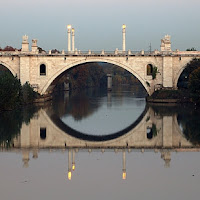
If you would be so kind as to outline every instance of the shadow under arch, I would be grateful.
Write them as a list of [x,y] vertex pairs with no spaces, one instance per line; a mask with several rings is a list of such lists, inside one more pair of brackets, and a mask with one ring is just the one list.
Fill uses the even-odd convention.
[[192,72],[200,66],[200,59],[198,58],[193,58],[190,60],[182,66],[181,70],[180,68],[175,79],[175,86],[179,88],[188,88],[189,76]]
[[58,77],[66,71],[72,68],[82,64],[91,63],[106,63],[115,65],[124,69],[131,73],[131,74],[137,78],[144,88],[149,95],[150,93],[150,89],[147,85],[145,80],[135,71],[133,67],[132,68],[129,64],[125,64],[118,61],[112,60],[112,58],[108,59],[110,58],[99,57],[101,58],[92,58],[88,57],[80,60],[66,65],[61,69],[58,71],[51,77],[50,78],[45,85],[41,90],[41,94],[44,94],[55,80]]
[[126,134],[137,126],[142,120],[146,114],[149,108],[147,104],[146,105],[144,110],[141,114],[137,119],[136,121],[135,121],[130,125],[122,130],[118,131],[118,132],[105,135],[98,135],[100,136],[95,135],[91,135],[84,133],[82,133],[70,127],[63,122],[56,114],[52,114],[48,111],[47,113],[52,122],[61,130],[67,134],[71,136],[82,140],[89,141],[97,141],[95,142],[107,141],[119,138],[119,137],[124,135]]

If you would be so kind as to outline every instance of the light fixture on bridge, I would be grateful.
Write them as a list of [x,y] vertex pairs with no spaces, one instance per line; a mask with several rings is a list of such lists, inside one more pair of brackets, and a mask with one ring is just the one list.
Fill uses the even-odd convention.
[[74,53],[75,49],[75,29],[73,28],[71,29],[72,39],[72,50]]
[[126,180],[126,171],[123,171],[122,178],[124,180]]
[[67,28],[68,30],[72,28],[72,26],[71,25],[67,25]]
[[125,29],[126,27],[125,23],[124,25],[123,23],[122,28]]
[[71,171],[68,171],[68,180],[71,180],[72,176],[72,175]]
[[75,164],[72,164],[72,169],[74,172],[75,168]]

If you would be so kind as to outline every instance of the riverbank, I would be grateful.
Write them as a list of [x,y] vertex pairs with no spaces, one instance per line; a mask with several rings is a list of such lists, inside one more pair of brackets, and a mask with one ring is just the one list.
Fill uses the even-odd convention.
[[156,103],[194,103],[192,99],[192,95],[191,94],[188,90],[184,89],[180,90],[159,90],[155,91],[152,95],[147,97],[146,100],[147,102]]

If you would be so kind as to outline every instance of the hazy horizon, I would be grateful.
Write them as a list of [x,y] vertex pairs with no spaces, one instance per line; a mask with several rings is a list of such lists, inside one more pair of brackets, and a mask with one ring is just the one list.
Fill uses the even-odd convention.
[[3,17],[1,23],[0,46],[2,48],[8,45],[18,48],[21,48],[22,35],[27,34],[29,37],[29,43],[31,47],[31,39],[38,39],[38,45],[46,50],[52,49],[67,50],[67,24],[71,24],[75,29],[75,48],[82,50],[103,50],[113,50],[122,48],[122,24],[127,24],[126,35],[126,49],[137,50],[149,50],[150,42],[152,46],[152,50],[156,49],[160,49],[160,40],[167,34],[171,35],[172,49],[177,49],[184,50],[193,47],[200,51],[200,45],[199,41],[200,29],[197,24],[200,17],[200,12],[197,10],[200,5],[200,1],[196,0],[174,0],[163,1],[157,0],[126,0],[122,1],[116,0],[103,0],[99,1],[85,0],[80,1],[78,0],[69,1],[61,0],[54,1],[42,0],[27,1],[23,0],[2,0],[0,10]]

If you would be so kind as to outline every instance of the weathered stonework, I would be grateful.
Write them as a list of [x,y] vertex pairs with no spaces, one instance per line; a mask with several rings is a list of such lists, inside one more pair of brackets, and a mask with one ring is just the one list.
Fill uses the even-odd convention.
[[[156,85],[161,85],[164,87],[177,89],[177,85],[178,79],[188,62],[189,62],[194,58],[200,58],[200,51],[195,51],[191,52],[185,51],[171,51],[171,46],[170,37],[166,36],[162,41],[161,47],[161,51],[147,52],[135,52],[131,51],[125,52],[116,51],[112,53],[103,52],[97,53],[91,51],[87,52],[83,52],[77,51],[69,53],[61,52],[63,53],[38,53],[37,46],[37,40],[33,40],[31,52],[28,49],[28,37],[24,35],[22,45],[22,51],[10,52],[0,52],[0,63],[9,69],[13,74],[18,76],[23,84],[27,81],[41,94],[50,93],[54,86],[53,82],[60,74],[77,65],[92,62],[104,62],[116,65],[125,69],[134,75],[142,84],[148,93],[151,94],[154,92]],[[147,65],[150,64],[158,69],[158,72],[155,79],[153,80],[151,75],[147,75]],[[46,67],[46,71],[45,74],[40,75],[40,67],[43,63]]]
[[[180,148],[187,148],[192,147],[192,144],[183,137],[179,126],[177,120],[177,116],[155,116],[153,109],[148,109],[144,116],[138,124],[125,134],[117,138],[105,141],[92,141],[80,139],[73,136],[64,131],[54,124],[51,118],[51,113],[41,110],[38,112],[37,117],[32,118],[29,125],[23,124],[20,135],[15,139],[14,143],[14,147],[21,148],[74,148],[72,147],[83,148],[122,148],[126,147],[133,148],[153,148],[164,149],[173,148],[171,149]],[[152,128],[153,124],[156,125],[157,135],[152,138],[151,139],[147,138],[147,128]],[[40,131],[41,127],[46,129],[46,138],[41,138]]]

